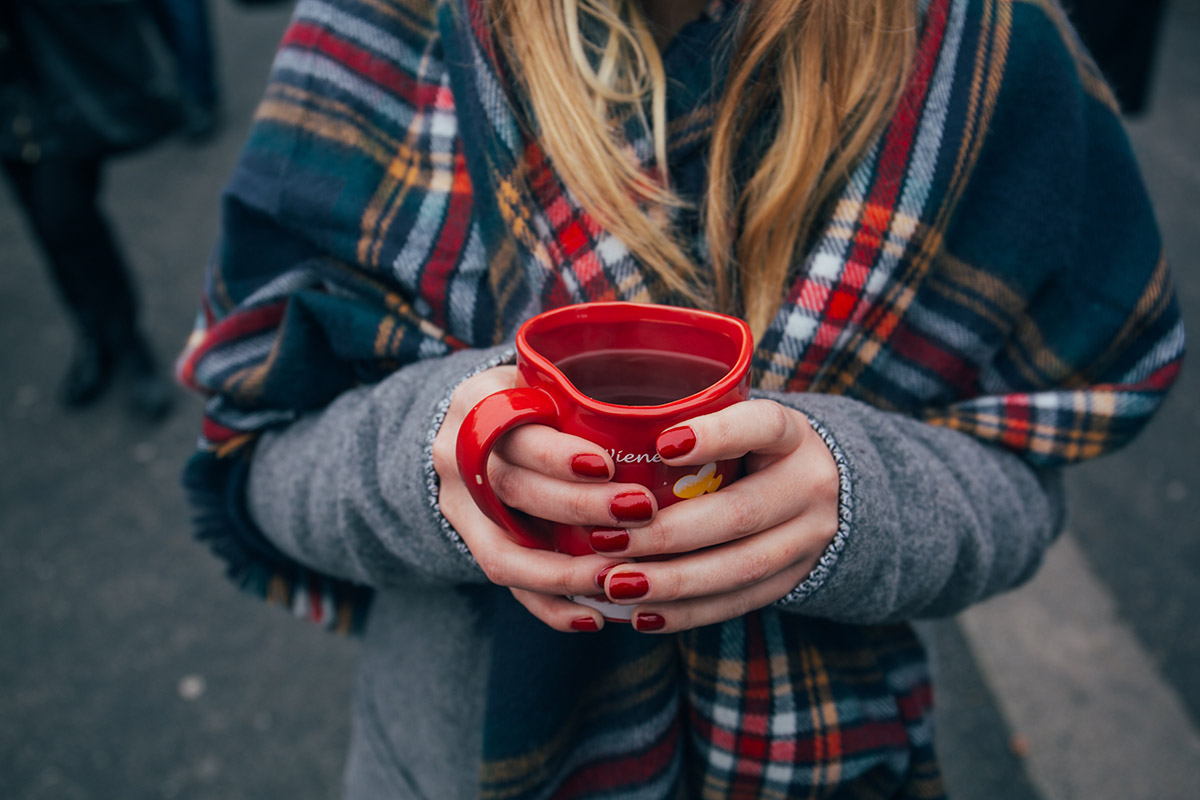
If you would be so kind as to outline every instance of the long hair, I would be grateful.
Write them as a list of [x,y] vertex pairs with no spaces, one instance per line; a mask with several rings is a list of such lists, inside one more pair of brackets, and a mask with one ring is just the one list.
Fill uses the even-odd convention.
[[[584,209],[621,241],[670,290],[696,303],[743,315],[760,336],[779,307],[788,277],[816,220],[895,109],[905,84],[916,41],[916,0],[747,0],[733,45],[726,82],[716,108],[711,138],[709,181],[703,201],[704,234],[714,273],[706,278],[665,220],[685,202],[672,191],[666,171],[666,77],[660,55],[638,0],[495,0],[488,4],[491,25],[526,94],[536,120],[538,140],[554,168]],[[735,158],[754,121],[753,109],[775,107],[775,132],[747,178],[735,180]],[[621,134],[622,116],[647,113],[659,170],[650,174],[638,165]]]

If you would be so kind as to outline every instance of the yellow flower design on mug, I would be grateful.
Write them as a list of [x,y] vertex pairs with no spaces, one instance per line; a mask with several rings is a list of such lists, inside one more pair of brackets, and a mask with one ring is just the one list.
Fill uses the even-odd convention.
[[684,499],[692,498],[708,493],[715,492],[721,485],[723,476],[715,475],[716,463],[708,463],[701,468],[698,474],[685,476],[679,479],[673,487],[673,493],[678,497]]

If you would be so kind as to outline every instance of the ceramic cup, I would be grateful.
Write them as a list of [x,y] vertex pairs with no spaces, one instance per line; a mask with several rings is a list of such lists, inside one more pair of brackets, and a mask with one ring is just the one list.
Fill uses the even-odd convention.
[[[748,399],[753,337],[744,321],[717,313],[667,306],[605,301],[567,306],[539,314],[523,324],[516,335],[518,387],[488,395],[467,414],[457,438],[457,461],[462,478],[479,508],[523,545],[577,555],[594,554],[589,542],[590,528],[537,519],[505,506],[494,493],[487,476],[488,457],[500,436],[522,424],[543,424],[591,441],[608,451],[615,465],[615,482],[639,484],[654,494],[659,508],[715,490],[740,476],[741,460],[720,461],[700,466],[674,467],[664,464],[656,449],[656,437],[668,428]],[[609,620],[628,620],[633,607],[615,605],[598,596],[572,599],[600,609]]]

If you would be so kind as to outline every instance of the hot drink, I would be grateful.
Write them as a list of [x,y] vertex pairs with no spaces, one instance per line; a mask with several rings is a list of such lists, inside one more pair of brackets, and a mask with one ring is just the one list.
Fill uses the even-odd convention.
[[629,406],[652,406],[668,404],[700,392],[716,383],[730,371],[730,365],[701,355],[642,349],[607,349],[574,354],[558,361],[555,365],[581,393],[605,403]]

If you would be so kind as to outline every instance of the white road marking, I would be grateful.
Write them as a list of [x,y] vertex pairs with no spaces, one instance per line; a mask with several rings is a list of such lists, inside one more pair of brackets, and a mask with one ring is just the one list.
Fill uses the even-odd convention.
[[1029,777],[1046,800],[1195,800],[1200,794],[1200,737],[1177,692],[1165,681],[1126,623],[1117,617],[1115,601],[1104,585],[1093,575],[1080,548],[1068,534],[1053,547],[1035,579],[1024,587],[970,609],[959,618],[962,630],[1012,732],[1028,739],[1027,765]]

